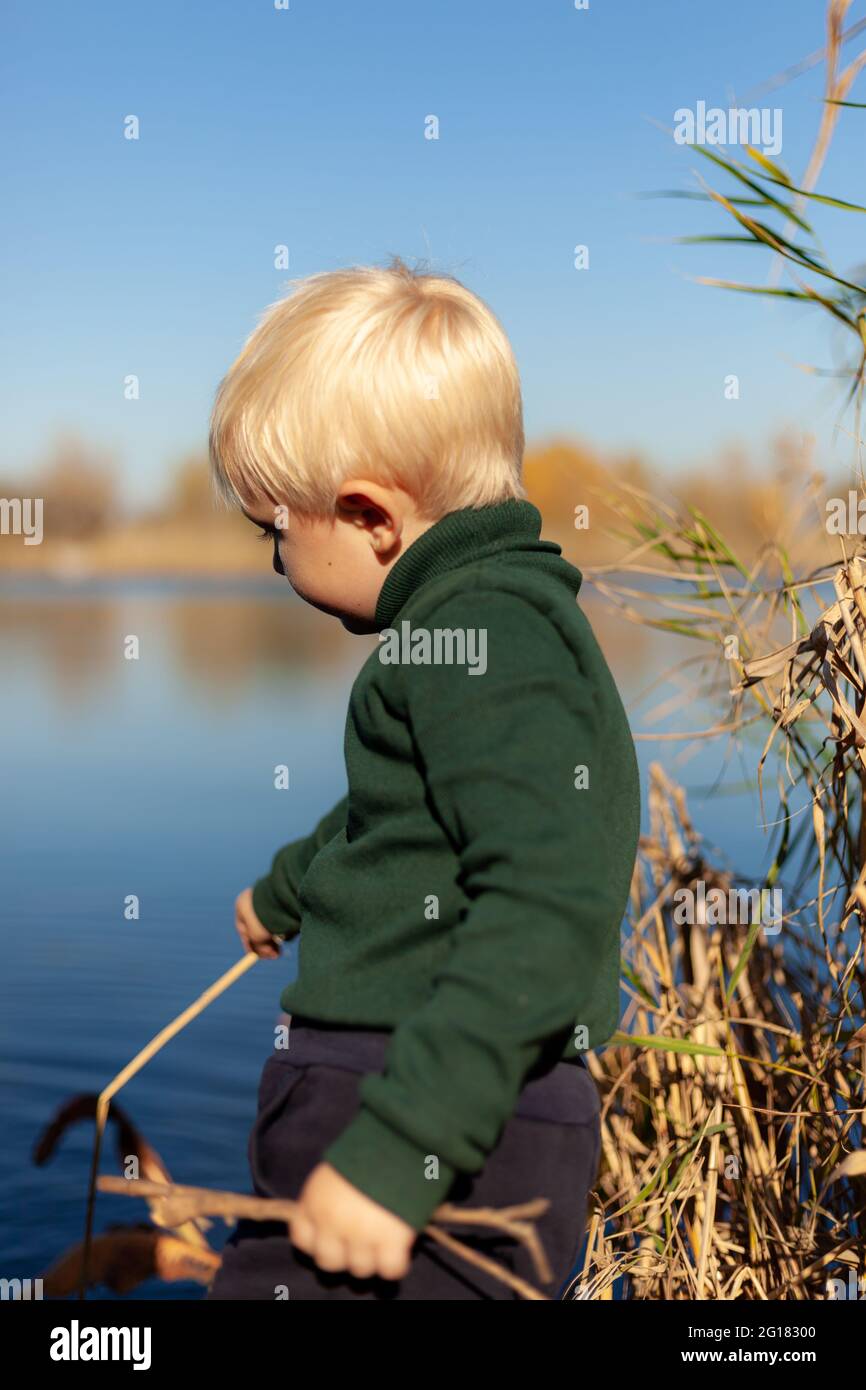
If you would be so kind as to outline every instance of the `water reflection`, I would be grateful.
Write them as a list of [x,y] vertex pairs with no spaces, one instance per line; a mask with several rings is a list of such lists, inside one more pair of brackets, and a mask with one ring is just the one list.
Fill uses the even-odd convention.
[[42,586],[38,591],[0,592],[0,652],[8,669],[32,665],[49,697],[78,707],[122,678],[127,662],[124,645],[129,635],[139,638],[139,661],[149,660],[157,652],[159,662],[195,688],[201,698],[220,706],[272,673],[306,671],[327,678],[328,670],[343,670],[348,660],[362,662],[370,641],[349,636],[338,622],[319,614],[286,591],[268,595],[239,592],[128,591],[117,594],[78,593],[67,587]]
[[[205,699],[219,707],[271,674],[307,672],[323,678],[353,662],[359,667],[376,639],[351,636],[341,625],[297,599],[286,587],[202,588],[150,584],[102,590],[49,583],[0,589],[0,653],[9,665],[33,664],[48,695],[78,707],[122,677],[125,668],[124,641],[130,635],[138,637],[141,661],[154,652]],[[636,691],[661,670],[665,655],[654,635],[618,617],[586,588],[581,599],[615,674],[627,693]]]

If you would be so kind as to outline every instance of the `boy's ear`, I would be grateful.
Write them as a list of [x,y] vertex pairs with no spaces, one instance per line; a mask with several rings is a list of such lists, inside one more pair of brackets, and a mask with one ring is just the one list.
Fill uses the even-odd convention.
[[337,513],[342,519],[360,528],[366,533],[372,549],[381,557],[386,557],[400,542],[404,527],[405,509],[401,504],[399,491],[365,480],[350,479],[342,484],[337,497]]

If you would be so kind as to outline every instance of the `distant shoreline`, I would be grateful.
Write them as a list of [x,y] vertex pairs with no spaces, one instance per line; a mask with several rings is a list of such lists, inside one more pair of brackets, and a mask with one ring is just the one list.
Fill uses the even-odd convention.
[[100,595],[121,592],[149,590],[158,595],[183,594],[239,594],[250,597],[279,600],[295,600],[296,596],[287,585],[260,576],[211,572],[133,571],[112,573],[89,571],[74,576],[45,569],[26,571],[0,568],[0,602],[14,598]]

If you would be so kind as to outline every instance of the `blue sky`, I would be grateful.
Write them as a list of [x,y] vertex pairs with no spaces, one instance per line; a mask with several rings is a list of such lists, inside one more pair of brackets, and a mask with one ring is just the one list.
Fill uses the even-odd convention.
[[[65,429],[116,452],[130,500],[155,497],[177,458],[203,444],[213,388],[265,305],[280,295],[289,276],[399,255],[456,274],[491,303],[512,337],[522,372],[529,439],[568,434],[609,449],[634,449],[673,471],[708,458],[724,443],[741,439],[759,459],[771,434],[784,425],[817,433],[823,464],[851,462],[850,439],[833,442],[836,397],[791,364],[832,360],[827,329],[801,310],[700,287],[687,277],[703,273],[763,282],[770,266],[761,252],[671,245],[676,233],[722,230],[720,215],[695,203],[639,200],[640,191],[694,187],[691,171],[710,167],[654,125],[672,126],[676,109],[699,102],[727,106],[823,44],[822,0],[734,0],[712,5],[686,0],[590,0],[589,11],[575,11],[574,0],[366,0],[292,0],[287,13],[268,0],[150,0],[146,5],[10,1],[3,22],[4,303],[0,474],[26,476]],[[815,71],[761,100],[784,111],[782,162],[802,173],[820,115],[820,74]],[[820,188],[863,202],[865,112],[845,111]],[[850,269],[862,256],[864,219],[837,213],[817,219],[838,267]],[[273,269],[275,244],[290,247],[290,272]],[[130,113],[140,118],[140,140],[123,139],[123,120]],[[574,271],[572,247],[589,245],[590,269]],[[726,374],[740,376],[740,400],[724,400]],[[124,400],[123,378],[140,377],[141,399]],[[441,122],[438,142],[423,139],[429,113]],[[856,0],[849,21],[863,17],[866,5]]]

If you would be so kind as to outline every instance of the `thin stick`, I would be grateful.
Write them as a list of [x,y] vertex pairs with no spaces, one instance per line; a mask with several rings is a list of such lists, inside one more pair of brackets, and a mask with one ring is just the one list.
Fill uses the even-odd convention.
[[259,957],[248,951],[177,1017],[157,1034],[113,1079],[100,1093],[97,1101],[94,1144],[88,1192],[84,1246],[79,1300],[85,1299],[88,1280],[98,1169],[103,1135],[111,1099],[169,1041],[257,962]]
[[450,1204],[443,1204],[434,1211],[434,1220],[442,1224],[459,1224],[494,1227],[524,1244],[530,1255],[538,1278],[543,1284],[552,1282],[554,1275],[537,1232],[530,1218],[543,1215],[550,1207],[549,1199],[540,1198],[524,1204],[507,1208],[491,1208],[463,1209]]
[[[297,1203],[290,1199],[261,1198],[243,1194],[106,1175],[98,1179],[97,1185],[100,1192],[160,1201],[160,1218],[171,1228],[195,1216],[245,1217],[250,1220],[284,1222],[289,1229],[297,1211]],[[444,1204],[434,1212],[434,1220],[498,1228],[524,1244],[546,1282],[553,1278],[535,1229],[519,1218],[540,1215],[550,1206],[546,1199],[538,1199],[516,1207],[467,1209]],[[546,1296],[499,1264],[471,1249],[432,1223],[424,1227],[424,1234],[510,1287],[526,1299],[548,1301]]]
[[428,1225],[424,1231],[424,1235],[462,1257],[472,1264],[488,1273],[493,1277],[509,1286],[523,1298],[533,1301],[550,1301],[547,1296],[500,1265],[466,1246],[444,1231],[433,1225]]
[[[715,1220],[718,1184],[718,1172],[720,1145],[720,1132],[712,1134],[711,1141],[703,1221],[702,1226],[699,1261],[696,1279],[696,1300],[705,1300],[705,1285],[709,1259],[715,1228]],[[717,1100],[710,1118],[710,1126],[719,1127],[723,1118],[721,1101]]]

